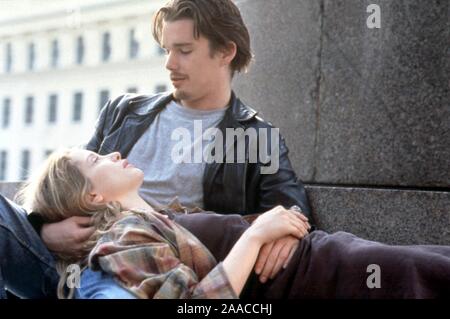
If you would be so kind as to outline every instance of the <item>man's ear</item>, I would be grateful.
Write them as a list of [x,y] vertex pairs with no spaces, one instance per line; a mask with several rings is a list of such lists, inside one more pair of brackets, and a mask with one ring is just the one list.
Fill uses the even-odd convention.
[[88,199],[91,204],[100,204],[104,202],[104,198],[101,194],[93,193],[95,192],[90,192],[88,195]]
[[235,43],[232,41],[230,41],[225,47],[221,48],[221,56],[223,65],[230,65],[232,61],[236,55],[237,51],[237,47]]

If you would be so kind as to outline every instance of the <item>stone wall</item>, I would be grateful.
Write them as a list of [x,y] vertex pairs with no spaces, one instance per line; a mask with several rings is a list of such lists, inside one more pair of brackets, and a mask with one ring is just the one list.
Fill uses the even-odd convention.
[[[331,230],[347,229],[370,238],[388,242],[409,243],[425,242],[450,244],[450,164],[450,107],[449,88],[450,60],[449,51],[450,25],[448,1],[334,0],[246,0],[237,3],[250,30],[255,59],[247,75],[236,77],[235,89],[242,100],[260,111],[261,115],[278,127],[287,140],[293,165],[299,176],[305,182],[314,186],[308,190],[314,204],[320,203],[315,211],[324,227]],[[379,4],[381,11],[381,29],[369,29],[365,23],[369,14],[365,11],[370,3]]]

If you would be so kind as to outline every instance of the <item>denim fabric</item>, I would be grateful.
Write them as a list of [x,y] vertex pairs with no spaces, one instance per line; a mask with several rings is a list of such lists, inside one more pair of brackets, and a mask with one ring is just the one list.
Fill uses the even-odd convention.
[[0,299],[6,299],[7,297],[7,296],[4,285],[3,283],[4,283],[2,276],[1,267],[0,269]]
[[0,298],[7,297],[4,290],[6,287],[9,291],[22,298],[52,298],[56,297],[56,289],[58,280],[58,276],[55,268],[54,259],[41,240],[39,236],[28,222],[26,215],[26,211],[20,206],[0,195]]
[[75,290],[75,298],[78,299],[136,299],[137,297],[126,289],[121,286],[116,282],[112,276],[101,271],[93,271],[87,267],[82,273],[80,283],[80,288]]

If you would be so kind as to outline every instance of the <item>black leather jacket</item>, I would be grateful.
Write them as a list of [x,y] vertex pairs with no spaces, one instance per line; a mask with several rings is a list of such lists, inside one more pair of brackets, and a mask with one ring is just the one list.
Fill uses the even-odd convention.
[[[245,155],[245,163],[237,163],[235,159],[234,163],[219,163],[215,162],[206,164],[203,177],[204,201],[204,209],[224,214],[237,213],[244,215],[264,212],[277,205],[289,206],[298,205],[313,224],[310,208],[304,188],[292,168],[288,156],[288,150],[282,137],[280,137],[279,149],[280,147],[279,168],[278,173],[265,175],[260,173],[262,162],[250,163],[247,151]],[[152,95],[124,95],[108,102],[103,109],[98,120],[95,133],[85,148],[101,154],[105,154],[116,151],[120,152],[123,157],[127,156],[133,146],[153,121],[157,113],[161,111],[173,98],[171,93]],[[268,123],[259,118],[256,111],[242,103],[233,93],[231,98],[230,105],[218,127],[222,132],[225,141],[225,128],[265,128],[269,131],[274,128]],[[233,146],[236,150],[236,140]]]

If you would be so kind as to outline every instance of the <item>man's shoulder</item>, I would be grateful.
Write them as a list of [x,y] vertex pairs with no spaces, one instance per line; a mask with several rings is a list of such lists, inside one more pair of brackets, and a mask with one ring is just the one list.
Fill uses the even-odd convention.
[[252,120],[250,123],[251,126],[257,128],[273,128],[275,127],[271,122],[267,121],[260,116],[256,115]]
[[139,114],[144,114],[150,111],[162,102],[167,99],[171,99],[171,93],[167,92],[162,93],[150,94],[139,94],[129,93],[120,95],[110,101],[109,108],[109,112],[113,112],[122,110]]
[[246,128],[250,127],[259,128],[272,128],[274,127],[272,123],[264,119],[259,115],[257,110],[251,106],[244,102],[239,98],[235,96],[235,105],[233,110],[235,119],[242,124]]
[[272,134],[273,130],[278,131],[274,134],[278,134],[283,141],[284,139],[279,130],[279,128],[272,123],[266,120],[257,114],[257,111],[251,107],[239,101],[241,104],[241,109],[243,108],[253,115],[244,121],[240,121],[240,124],[244,126],[244,130],[251,129],[256,131],[258,135],[264,131],[267,134]]
[[254,112],[253,116],[247,120],[241,122],[246,128],[251,127],[259,129],[260,128],[266,128],[270,129],[275,127],[272,123],[266,120],[255,111],[252,107],[245,105],[245,106],[250,112]]

